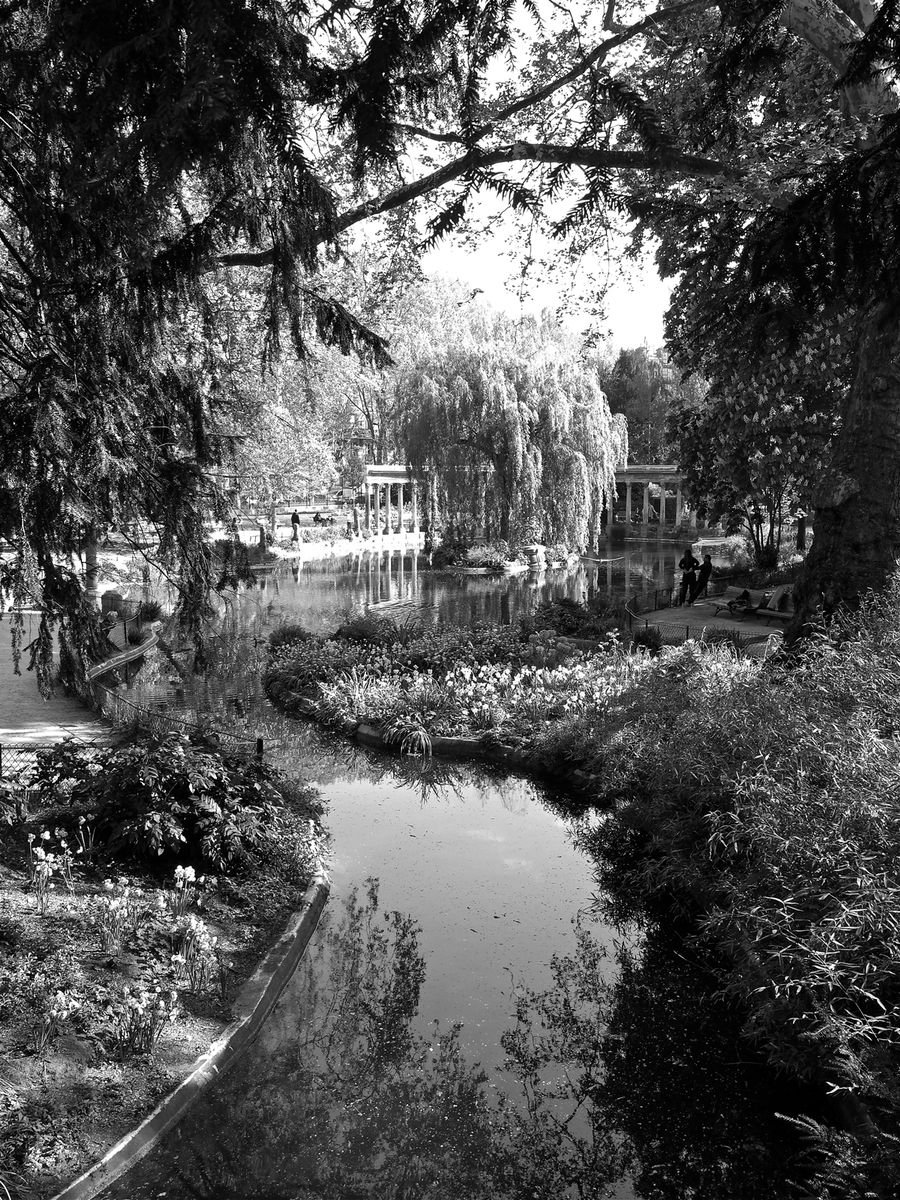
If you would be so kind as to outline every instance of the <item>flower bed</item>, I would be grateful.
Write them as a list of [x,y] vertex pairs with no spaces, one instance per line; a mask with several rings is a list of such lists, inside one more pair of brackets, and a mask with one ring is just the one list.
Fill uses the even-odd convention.
[[27,1196],[50,1193],[102,1155],[183,1078],[229,1023],[233,998],[297,903],[318,863],[314,797],[252,759],[241,762],[172,734],[161,742],[97,748],[63,743],[42,755],[37,780],[38,807],[32,814],[10,812],[0,827],[0,1070],[0,1195]]
[[264,683],[268,696],[285,711],[314,716],[339,728],[370,726],[380,738],[409,752],[430,752],[435,739],[460,739],[532,752],[540,746],[547,766],[578,769],[577,754],[558,759],[546,731],[575,719],[580,712],[605,712],[648,665],[645,656],[625,654],[614,634],[596,643],[596,653],[574,649],[554,639],[526,638],[527,632],[502,626],[399,630],[388,623],[368,618],[342,629],[341,636],[330,639],[312,638],[299,631],[284,631],[274,639]]

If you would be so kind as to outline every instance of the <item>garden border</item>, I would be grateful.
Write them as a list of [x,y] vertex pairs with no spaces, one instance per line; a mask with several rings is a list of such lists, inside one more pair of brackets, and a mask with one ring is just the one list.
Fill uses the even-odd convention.
[[116,1143],[102,1158],[53,1196],[53,1200],[92,1200],[150,1152],[163,1137],[215,1081],[221,1078],[256,1037],[302,959],[328,898],[330,885],[326,875],[320,871],[307,888],[301,906],[290,919],[285,929],[239,992],[234,1007],[235,1015],[222,1034],[196,1062],[187,1077],[155,1107],[145,1119]]
[[[487,744],[476,738],[437,736],[430,739],[430,756],[467,761],[478,760],[529,774],[539,779],[551,778],[558,783],[573,788],[582,788],[589,785],[593,775],[578,768],[570,772],[549,771],[535,755],[516,747],[497,744]],[[359,743],[389,754],[401,753],[397,744],[386,740],[376,727],[363,722],[348,721],[336,726],[338,730]],[[302,717],[327,728],[330,724],[321,717],[313,701],[306,697],[295,696],[292,702],[298,706],[295,712],[280,707],[275,700],[269,702],[286,717]]]

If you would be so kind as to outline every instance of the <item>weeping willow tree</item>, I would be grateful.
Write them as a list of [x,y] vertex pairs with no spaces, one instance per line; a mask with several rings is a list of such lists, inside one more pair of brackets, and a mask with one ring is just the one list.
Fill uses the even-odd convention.
[[398,380],[399,440],[413,474],[429,478],[429,518],[474,526],[483,525],[488,536],[515,542],[536,541],[586,545],[596,537],[603,509],[614,486],[614,473],[627,457],[627,430],[623,417],[612,414],[595,376],[573,363],[548,356],[531,357],[493,348],[465,347],[420,360]]

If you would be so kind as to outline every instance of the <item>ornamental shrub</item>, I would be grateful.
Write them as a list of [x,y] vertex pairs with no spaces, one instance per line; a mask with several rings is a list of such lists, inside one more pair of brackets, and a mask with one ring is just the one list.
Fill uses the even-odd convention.
[[[69,794],[70,802],[92,811],[96,842],[110,851],[152,861],[168,861],[175,858],[215,870],[241,865],[261,842],[273,809],[282,802],[275,772],[254,760],[219,754],[191,743],[184,734],[175,733],[120,747],[90,748],[91,773],[74,771],[76,781]],[[74,748],[68,748],[66,762],[73,762]]]

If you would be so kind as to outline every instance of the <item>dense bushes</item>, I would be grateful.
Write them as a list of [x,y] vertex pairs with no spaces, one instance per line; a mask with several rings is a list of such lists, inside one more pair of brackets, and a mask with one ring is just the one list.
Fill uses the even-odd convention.
[[182,734],[171,734],[115,748],[82,747],[67,741],[40,754],[37,781],[45,800],[63,800],[89,823],[95,843],[110,853],[147,861],[178,861],[217,871],[239,867],[261,850],[277,824],[287,784],[278,773],[255,760],[242,756],[224,754],[191,742]]
[[316,638],[272,648],[265,678],[266,692],[272,698],[288,708],[297,696],[315,697],[321,693],[321,685],[343,678],[398,679],[405,673],[442,674],[454,664],[474,666],[521,661],[527,650],[514,630],[500,626],[484,626],[467,629],[450,627],[425,630],[418,626],[398,627],[382,619],[369,616],[346,623],[339,638],[327,640]]
[[[891,1126],[900,1107],[897,1073],[900,1038],[900,757],[900,595],[896,590],[834,626],[790,661],[761,668],[734,661],[728,668],[688,647],[662,656],[641,678],[639,690],[622,698],[618,736],[609,732],[594,748],[604,770],[597,780],[598,800],[618,800],[615,815],[584,838],[599,864],[616,919],[681,916],[699,951],[717,962],[723,988],[745,1007],[747,1034],[774,1067],[824,1087],[847,1107],[866,1099],[876,1120],[886,1112]],[[585,714],[569,730],[574,745],[595,734]],[[884,1157],[886,1142],[876,1151],[860,1141],[851,1162]]]

